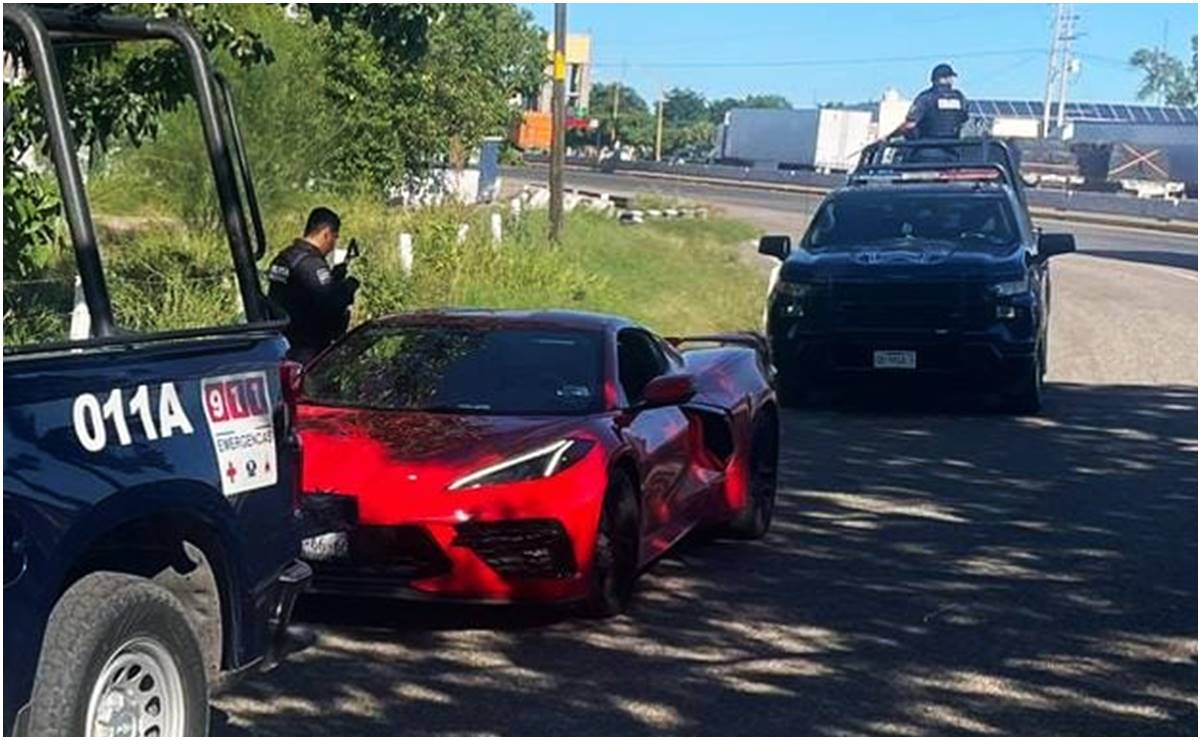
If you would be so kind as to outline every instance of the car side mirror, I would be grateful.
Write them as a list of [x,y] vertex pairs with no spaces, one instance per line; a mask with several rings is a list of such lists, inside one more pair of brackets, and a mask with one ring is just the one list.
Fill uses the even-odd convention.
[[789,236],[785,235],[768,235],[760,238],[758,250],[760,254],[775,257],[783,261],[788,257],[791,251],[791,240]]
[[1038,238],[1038,251],[1040,259],[1046,259],[1056,255],[1072,253],[1076,251],[1074,235],[1067,233],[1041,233]]
[[693,376],[689,374],[670,374],[659,376],[648,382],[643,391],[643,404],[648,407],[657,407],[677,405],[687,402],[696,394],[696,388]]

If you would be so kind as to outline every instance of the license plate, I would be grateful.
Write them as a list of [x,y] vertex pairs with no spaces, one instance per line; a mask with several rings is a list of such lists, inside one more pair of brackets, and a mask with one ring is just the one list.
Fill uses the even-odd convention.
[[333,532],[304,539],[302,543],[301,552],[302,557],[309,560],[330,560],[347,558],[349,554],[349,542],[347,532]]
[[873,354],[873,366],[877,369],[916,369],[916,352],[912,351],[875,351]]

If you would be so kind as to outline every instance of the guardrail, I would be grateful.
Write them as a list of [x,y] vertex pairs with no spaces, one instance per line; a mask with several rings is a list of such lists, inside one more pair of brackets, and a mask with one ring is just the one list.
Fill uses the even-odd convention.
[[[1063,191],[1027,188],[1027,199],[1033,213],[1037,216],[1103,222],[1127,220],[1143,220],[1150,223],[1138,225],[1158,225],[1174,231],[1196,231],[1198,218],[1197,200],[1179,200],[1141,199],[1133,196],[1077,191]],[[593,160],[572,158],[566,162],[570,165],[606,172],[623,172],[656,174],[660,176],[712,180],[766,187],[777,186],[783,189],[821,194],[846,183],[846,174],[793,170],[774,170],[713,164],[674,164],[659,162],[609,161],[598,167]],[[530,157],[530,162],[544,162],[543,158]]]

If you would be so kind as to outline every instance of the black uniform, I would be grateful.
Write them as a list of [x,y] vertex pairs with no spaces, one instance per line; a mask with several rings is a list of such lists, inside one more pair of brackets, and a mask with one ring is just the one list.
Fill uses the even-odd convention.
[[331,270],[320,252],[310,243],[302,239],[297,239],[272,260],[268,273],[268,298],[287,312],[291,320],[285,334],[290,343],[289,358],[302,362],[306,362],[347,331],[350,315],[349,309],[359,284],[355,278],[346,276],[344,270]]
[[916,124],[911,134],[914,138],[925,139],[959,139],[961,126],[968,120],[967,103],[966,97],[958,90],[948,85],[934,84],[916,97],[907,115],[907,121]]

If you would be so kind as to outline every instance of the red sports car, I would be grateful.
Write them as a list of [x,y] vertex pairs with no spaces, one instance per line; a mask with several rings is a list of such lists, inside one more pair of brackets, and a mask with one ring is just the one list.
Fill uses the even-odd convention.
[[299,413],[304,455],[304,491],[341,494],[357,499],[357,522],[349,532],[305,540],[305,552],[315,566],[317,591],[497,601],[583,602],[588,613],[604,617],[624,610],[638,572],[693,529],[715,527],[742,538],[761,538],[770,524],[775,497],[778,429],[777,406],[764,346],[754,334],[666,341],[622,318],[587,313],[451,310],[397,316],[368,322],[345,336],[305,369]]

